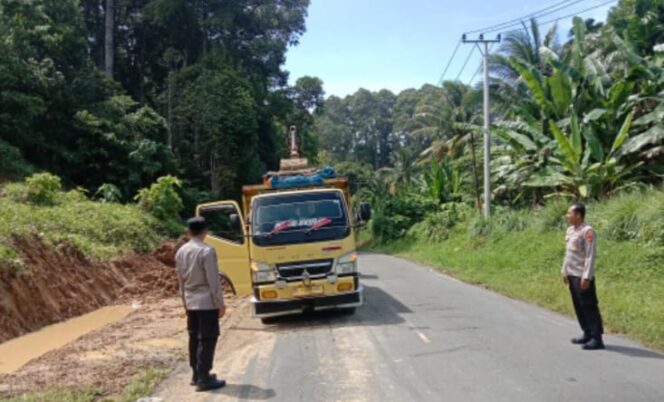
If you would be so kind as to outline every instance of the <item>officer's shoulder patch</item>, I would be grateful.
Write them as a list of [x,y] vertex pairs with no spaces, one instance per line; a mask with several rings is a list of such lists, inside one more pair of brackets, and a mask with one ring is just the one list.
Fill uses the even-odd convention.
[[592,229],[590,229],[586,231],[585,236],[586,240],[589,241],[593,241],[594,237],[594,234]]

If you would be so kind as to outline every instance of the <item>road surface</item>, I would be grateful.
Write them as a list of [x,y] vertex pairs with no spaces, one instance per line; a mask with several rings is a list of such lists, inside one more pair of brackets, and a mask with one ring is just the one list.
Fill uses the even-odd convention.
[[664,401],[664,356],[620,337],[606,336],[607,351],[584,351],[567,340],[580,332],[572,319],[452,279],[424,266],[393,257],[365,253],[359,258],[367,302],[352,316],[329,313],[285,318],[266,326],[248,315],[248,304],[231,319],[217,353],[215,369],[230,385],[214,393],[195,393],[188,384],[189,370],[184,362],[157,390],[155,395],[166,401],[212,401],[247,400],[304,401]]

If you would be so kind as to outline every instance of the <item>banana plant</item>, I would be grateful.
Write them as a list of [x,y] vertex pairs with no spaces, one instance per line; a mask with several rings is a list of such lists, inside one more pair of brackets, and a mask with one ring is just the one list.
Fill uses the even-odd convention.
[[429,169],[425,171],[423,176],[426,187],[431,197],[440,203],[444,203],[458,200],[461,189],[461,173],[458,167],[454,167],[449,159],[446,159],[442,162],[432,159],[429,165]]
[[627,139],[633,120],[633,112],[630,112],[625,118],[608,151],[605,151],[597,135],[590,125],[583,125],[573,113],[568,129],[569,133],[565,135],[557,123],[549,119],[549,126],[557,144],[555,158],[564,169],[565,173],[571,178],[571,185],[564,186],[565,190],[577,197],[588,198],[600,198],[619,188],[632,184],[634,172],[641,164],[629,165],[620,162],[621,150]]

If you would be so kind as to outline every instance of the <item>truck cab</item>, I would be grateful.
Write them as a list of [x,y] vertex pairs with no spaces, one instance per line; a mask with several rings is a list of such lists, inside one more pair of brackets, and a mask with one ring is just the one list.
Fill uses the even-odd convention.
[[206,242],[216,249],[220,270],[237,295],[251,295],[254,315],[262,319],[307,311],[339,308],[351,313],[363,303],[363,289],[359,279],[356,246],[356,231],[360,224],[370,218],[369,205],[363,205],[356,216],[352,216],[348,181],[344,178],[327,178],[312,185],[295,181],[297,185],[274,188],[267,183],[243,187],[242,207],[234,201],[220,201],[197,206],[197,215],[205,217],[210,229]]

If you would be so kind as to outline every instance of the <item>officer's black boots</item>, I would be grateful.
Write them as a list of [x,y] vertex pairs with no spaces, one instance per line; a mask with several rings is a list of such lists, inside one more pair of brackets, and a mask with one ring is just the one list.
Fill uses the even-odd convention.
[[593,338],[582,346],[582,349],[587,350],[592,350],[605,349],[603,342],[601,337],[596,337],[594,338]]
[[589,333],[585,333],[581,336],[577,337],[571,339],[571,343],[576,344],[582,345],[585,344],[592,339],[591,335]]
[[223,380],[219,380],[213,375],[209,375],[204,379],[199,378],[196,384],[196,391],[199,392],[218,389],[223,388],[227,383]]
[[[198,376],[196,372],[194,370],[192,377],[192,379],[190,383],[191,386],[196,386],[198,381]],[[216,374],[211,374],[208,376],[216,378]]]

